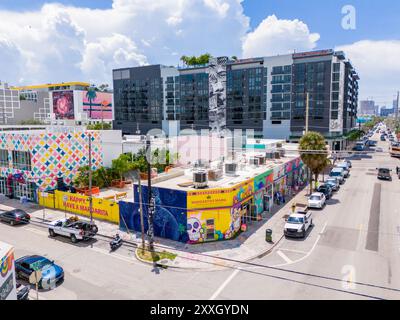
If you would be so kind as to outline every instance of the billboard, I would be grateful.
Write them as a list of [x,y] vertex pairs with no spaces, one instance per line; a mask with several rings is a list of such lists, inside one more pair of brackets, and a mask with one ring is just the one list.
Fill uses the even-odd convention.
[[58,119],[65,119],[74,120],[74,103],[73,92],[72,90],[70,91],[54,91],[52,95],[53,95],[53,113],[55,114],[55,118]]
[[83,110],[87,115],[89,119],[98,119],[111,120],[113,119],[112,110],[113,94],[109,93],[93,91],[82,91],[83,103]]

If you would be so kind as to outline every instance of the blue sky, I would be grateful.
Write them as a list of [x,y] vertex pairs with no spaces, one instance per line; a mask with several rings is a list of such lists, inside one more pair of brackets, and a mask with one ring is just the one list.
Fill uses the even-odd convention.
[[[181,55],[196,55],[208,52],[214,55],[235,55],[239,57],[266,56],[286,53],[331,48],[343,50],[358,70],[361,77],[361,98],[373,98],[381,105],[390,105],[396,91],[400,89],[399,77],[400,71],[400,1],[385,0],[246,0],[240,3],[236,0],[126,0],[0,0],[0,78],[14,84],[30,84],[34,83],[83,80],[95,83],[111,83],[111,69],[146,64],[178,65]],[[343,15],[341,11],[344,5],[353,5],[356,11],[356,30],[344,30],[341,25]],[[60,7],[56,3],[64,4],[69,7]],[[44,9],[44,3],[52,4]]]
[[[280,19],[299,19],[306,23],[312,32],[317,32],[322,36],[318,44],[318,48],[330,48],[337,45],[349,43],[364,39],[377,40],[398,39],[400,36],[400,1],[388,0],[330,0],[326,1],[316,0],[244,0],[243,5],[245,14],[250,17],[250,25],[253,30],[268,15],[274,14]],[[111,8],[112,4],[112,0],[60,0],[56,1],[48,0],[0,0],[0,9],[4,9],[20,11],[33,10],[39,9],[46,2],[56,2],[68,5],[101,9]],[[352,5],[356,8],[357,18],[357,26],[356,30],[343,30],[341,27],[341,21],[342,17],[341,10],[344,5]]]

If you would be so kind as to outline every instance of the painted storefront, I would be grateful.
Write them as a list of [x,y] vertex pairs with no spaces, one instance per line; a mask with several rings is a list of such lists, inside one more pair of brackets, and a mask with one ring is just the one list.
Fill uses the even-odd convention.
[[271,209],[273,204],[272,202],[273,194],[272,190],[273,178],[273,170],[271,169],[266,172],[255,177],[254,180],[254,202],[256,209],[257,218],[258,220],[262,219],[263,212],[269,212]]
[[[24,195],[33,201],[37,201],[36,194],[37,190],[44,190],[53,189],[57,183],[57,178],[63,178],[66,184],[70,184],[76,175],[79,168],[88,164],[88,156],[89,154],[88,145],[89,140],[87,132],[53,132],[51,133],[0,133],[0,150],[6,160],[0,162],[0,193],[8,195],[12,193],[18,198]],[[92,135],[92,166],[94,170],[103,165],[103,156],[99,133],[93,130]],[[25,165],[15,164],[16,158],[24,160]]]
[[[162,188],[152,187],[152,194],[155,200],[154,229],[154,236],[171,239],[177,241],[184,242],[188,242],[187,225],[187,197],[186,192],[182,191],[166,189]],[[140,209],[138,186],[134,186],[134,203],[122,201],[119,202],[120,210],[120,227],[123,231],[127,229],[140,232],[141,228],[140,221]],[[145,233],[148,229],[148,190],[147,186],[142,186],[142,202]]]

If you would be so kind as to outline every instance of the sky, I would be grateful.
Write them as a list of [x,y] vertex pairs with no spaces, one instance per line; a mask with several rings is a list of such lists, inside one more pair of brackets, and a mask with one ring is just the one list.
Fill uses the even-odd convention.
[[0,0],[0,79],[14,85],[45,83],[64,81],[86,81],[96,84],[107,83],[112,84],[111,69],[150,64],[178,65],[181,55],[197,55],[208,52],[215,56],[225,55],[243,57],[264,56],[330,48],[344,51],[360,75],[360,99],[375,99],[377,104],[390,106],[400,85],[400,20],[398,16],[400,9],[400,1],[390,0],[332,0],[326,1],[306,0],[90,0]]

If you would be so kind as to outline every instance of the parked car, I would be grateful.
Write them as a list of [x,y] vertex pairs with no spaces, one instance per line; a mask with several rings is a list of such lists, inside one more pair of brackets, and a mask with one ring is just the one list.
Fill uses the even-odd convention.
[[326,203],[326,198],[324,194],[320,192],[316,192],[312,194],[311,195],[308,199],[308,207],[311,208],[317,208],[322,209]]
[[332,187],[328,184],[323,184],[317,188],[317,191],[324,194],[327,200],[329,200],[332,196],[333,192]]
[[38,284],[40,288],[50,288],[64,280],[64,273],[63,268],[59,266],[52,261],[42,256],[36,255],[32,255],[28,256],[25,256],[15,260],[15,266],[16,274],[17,278],[29,281],[30,274],[36,270],[40,270],[42,275],[42,276]]
[[27,286],[23,285],[19,282],[16,283],[17,295],[17,300],[29,300],[29,294],[30,288]]
[[15,209],[8,211],[0,212],[0,221],[6,222],[10,224],[11,225],[21,224],[25,224],[30,222],[30,215],[23,210],[19,209]]
[[329,185],[330,186],[331,186],[333,191],[338,191],[340,188],[340,184],[338,179],[334,177],[331,177],[325,180],[325,184]]
[[384,180],[388,180],[391,181],[392,179],[391,174],[391,170],[387,168],[377,168],[378,172],[378,176],[377,174],[378,179]]
[[352,162],[350,160],[346,159],[342,161],[346,162],[349,168],[352,168]]
[[349,168],[347,163],[345,162],[340,162],[336,164],[335,168],[341,168],[343,169],[343,173],[345,178],[348,178],[350,174],[350,168]]
[[386,141],[385,135],[381,135],[380,140],[382,141]]
[[75,218],[63,218],[50,223],[48,229],[51,237],[55,237],[56,235],[60,235],[70,237],[71,242],[75,243],[81,240],[87,240],[91,238],[97,234],[98,229],[96,225],[85,221],[81,221]]
[[288,237],[300,237],[304,238],[306,235],[308,229],[313,226],[312,213],[312,212],[306,209],[306,210],[290,214],[290,215],[286,221],[284,228],[284,235]]
[[329,175],[330,177],[334,177],[338,179],[339,183],[342,184],[345,182],[344,174],[344,170],[345,169],[336,167],[332,169]]

